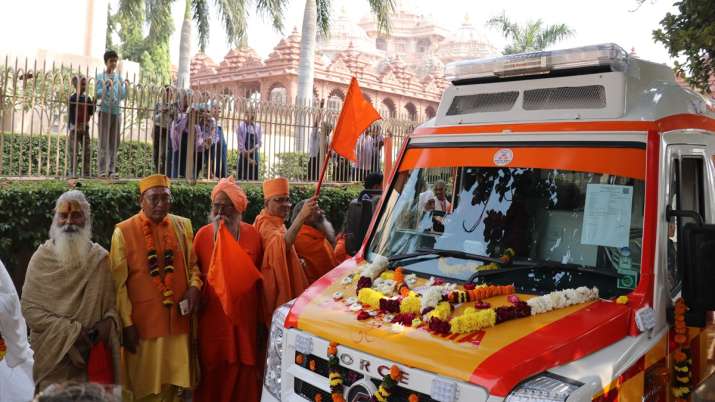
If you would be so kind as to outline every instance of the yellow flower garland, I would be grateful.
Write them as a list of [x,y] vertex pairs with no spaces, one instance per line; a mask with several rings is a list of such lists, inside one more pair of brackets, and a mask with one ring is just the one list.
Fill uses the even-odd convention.
[[421,300],[419,296],[414,292],[410,292],[410,294],[401,301],[400,308],[400,313],[410,313],[419,314],[421,310]]
[[476,310],[473,306],[465,309],[462,315],[454,318],[450,320],[451,332],[456,333],[467,333],[494,326],[496,323],[496,313],[494,309]]
[[385,297],[383,293],[374,290],[370,288],[361,288],[358,294],[358,298],[359,302],[365,305],[368,305],[374,309],[378,309],[380,305],[380,299]]

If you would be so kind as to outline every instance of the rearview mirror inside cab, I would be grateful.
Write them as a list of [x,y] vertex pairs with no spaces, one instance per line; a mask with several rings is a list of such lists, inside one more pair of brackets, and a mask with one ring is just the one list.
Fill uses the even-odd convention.
[[683,275],[683,297],[689,309],[686,315],[686,321],[689,326],[705,327],[705,312],[715,310],[715,264],[715,225],[700,225],[693,223],[688,223],[683,228],[683,253],[682,258],[684,268]]

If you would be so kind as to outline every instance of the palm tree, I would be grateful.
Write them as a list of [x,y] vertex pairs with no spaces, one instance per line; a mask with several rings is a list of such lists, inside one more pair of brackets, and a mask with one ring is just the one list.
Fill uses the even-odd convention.
[[[328,37],[330,28],[330,18],[331,0],[306,0],[305,3],[303,23],[302,28],[301,45],[296,102],[305,105],[310,104],[313,95],[314,65],[317,35]],[[385,34],[389,34],[390,24],[390,14],[394,12],[396,0],[367,0],[372,12],[376,17],[379,31]]]
[[[245,45],[246,37],[247,16],[251,5],[255,3],[255,8],[258,12],[269,16],[274,27],[279,31],[283,29],[282,20],[287,0],[214,0],[215,12],[218,12],[222,20],[227,40],[233,46]],[[178,87],[186,89],[189,85],[189,69],[192,33],[192,20],[196,25],[198,31],[199,47],[203,53],[209,40],[209,26],[210,8],[208,0],[185,0],[184,19],[182,25],[180,41],[180,51],[178,71]],[[119,12],[126,10],[137,10],[145,6],[146,21],[151,23],[152,29],[156,28],[157,32],[173,29],[173,20],[160,17],[171,13],[171,6],[175,0],[120,0]]]
[[[296,103],[300,105],[310,105],[313,97],[314,65],[317,35],[325,37],[329,36],[331,0],[305,0],[305,4],[301,40]],[[390,24],[390,14],[394,12],[396,0],[367,0],[372,12],[376,17],[378,29],[381,33],[389,34]],[[300,128],[296,134],[296,149],[303,149],[304,133]]]
[[541,19],[534,21],[528,20],[526,24],[520,25],[511,21],[504,13],[500,16],[491,18],[487,21],[487,25],[499,29],[505,38],[510,41],[503,51],[504,54],[511,54],[543,50],[552,45],[562,40],[573,36],[574,31],[565,24],[545,25]]

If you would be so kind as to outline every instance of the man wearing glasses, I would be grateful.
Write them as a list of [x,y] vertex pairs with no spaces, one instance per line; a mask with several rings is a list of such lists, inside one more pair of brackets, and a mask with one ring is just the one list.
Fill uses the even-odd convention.
[[272,314],[276,308],[300,295],[309,284],[307,277],[294,246],[298,232],[308,218],[318,211],[317,201],[314,196],[306,201],[289,228],[285,227],[285,221],[290,214],[291,206],[288,181],[284,177],[263,181],[264,208],[255,220],[254,225],[259,232],[263,243],[264,254],[260,270],[263,278],[264,294],[264,318],[269,327]]
[[133,401],[173,401],[178,399],[183,390],[193,388],[197,382],[198,357],[196,350],[192,350],[194,329],[192,317],[198,305],[202,284],[196,258],[192,246],[193,234],[191,222],[185,218],[169,214],[172,201],[169,180],[165,175],[156,174],[142,179],[139,184],[141,212],[117,225],[112,238],[110,259],[117,297],[117,308],[122,322],[125,372],[124,387],[133,394]]

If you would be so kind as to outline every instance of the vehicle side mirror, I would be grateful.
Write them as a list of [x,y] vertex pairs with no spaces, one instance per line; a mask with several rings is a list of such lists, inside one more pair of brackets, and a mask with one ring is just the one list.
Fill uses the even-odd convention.
[[683,282],[682,293],[689,310],[686,314],[686,323],[690,326],[705,327],[706,312],[715,310],[715,293],[711,290],[715,282],[715,268],[712,264],[715,260],[715,225],[701,225],[694,223],[689,223],[684,225],[682,232],[683,237],[682,242],[683,246],[681,260],[683,264]]

